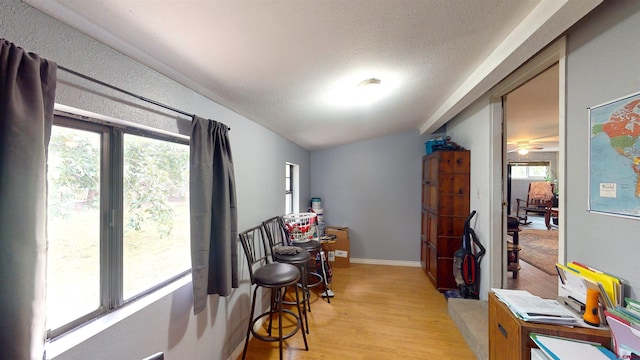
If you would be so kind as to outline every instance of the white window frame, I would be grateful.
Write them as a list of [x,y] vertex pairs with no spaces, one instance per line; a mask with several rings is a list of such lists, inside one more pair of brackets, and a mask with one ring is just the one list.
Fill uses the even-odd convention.
[[[519,176],[514,176],[513,169],[511,177],[512,179],[525,180],[543,180],[547,179],[550,169],[550,161],[519,161],[517,162],[510,162],[512,169],[516,167],[526,167],[525,173],[527,174],[523,177]],[[529,171],[530,167],[537,167],[539,166],[543,166],[547,168],[546,175],[542,176],[538,176],[530,175]]]
[[[288,191],[287,190],[285,185],[285,214],[290,213],[299,213],[299,175],[299,165],[289,162],[285,162],[285,170],[288,168],[290,172],[290,177],[288,182],[292,190]],[[289,204],[287,204],[287,194],[291,194],[291,212],[288,212],[288,208]],[[285,172],[285,181],[286,179],[286,170]]]

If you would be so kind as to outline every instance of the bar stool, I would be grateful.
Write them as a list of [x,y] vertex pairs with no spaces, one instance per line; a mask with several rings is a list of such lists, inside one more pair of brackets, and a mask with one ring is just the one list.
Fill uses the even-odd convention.
[[313,239],[302,242],[297,242],[292,244],[309,252],[316,261],[320,261],[321,270],[322,274],[318,272],[309,271],[309,276],[315,278],[315,281],[308,283],[308,287],[311,288],[323,284],[324,286],[323,297],[327,298],[328,303],[330,303],[330,297],[334,296],[330,292],[327,277],[328,279],[325,269],[324,261],[326,261],[325,255],[322,249],[322,245],[320,241]]
[[[302,334],[305,346],[305,351],[309,349],[306,337],[305,327],[300,308],[300,302],[297,284],[300,278],[300,272],[296,266],[290,264],[275,262],[268,260],[271,254],[262,224],[238,234],[246,256],[252,286],[255,285],[253,292],[251,308],[242,359],[245,360],[249,339],[251,334],[259,340],[272,342],[279,341],[280,360],[283,360],[283,341],[293,336],[298,330],[302,329]],[[257,294],[260,287],[271,290],[271,303],[269,309],[254,318]],[[290,310],[283,308],[283,302],[286,289],[292,285],[295,289],[297,314]],[[288,333],[283,335],[283,326],[282,322],[284,313],[288,314],[295,319],[296,327]],[[266,336],[255,331],[255,324],[265,318],[269,316],[269,324]],[[272,336],[272,319],[277,313],[278,319],[278,336]]]
[[[297,267],[301,274],[299,284],[302,289],[303,311],[307,334],[309,333],[309,329],[307,315],[307,311],[311,312],[310,303],[310,294],[308,286],[307,269],[311,256],[309,252],[299,247],[289,245],[287,235],[281,218],[277,216],[264,221],[262,225],[269,241],[273,260],[277,262],[291,264]],[[284,304],[292,304],[289,301]]]
[[302,248],[311,254],[311,261],[319,261],[321,270],[318,272],[308,271],[309,279],[313,278],[313,281],[308,281],[307,285],[309,288],[324,284],[325,289],[322,296],[327,298],[330,304],[330,297],[334,295],[329,289],[324,265],[325,257],[324,253],[322,249],[322,244],[318,240],[317,215],[314,213],[299,213],[297,214],[290,214],[283,216],[281,225],[286,236],[291,245]]

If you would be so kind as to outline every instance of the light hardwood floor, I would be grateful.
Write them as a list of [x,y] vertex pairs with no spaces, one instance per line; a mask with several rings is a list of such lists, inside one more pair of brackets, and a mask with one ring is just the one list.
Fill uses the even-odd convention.
[[[475,359],[473,354],[447,312],[447,303],[443,295],[435,290],[421,268],[358,264],[351,264],[351,268],[334,268],[332,288],[335,294],[330,304],[316,292],[312,291],[312,312],[308,313],[310,333],[308,337],[309,351],[305,351],[301,334],[297,333],[285,342],[285,359],[436,359]],[[249,344],[247,359],[279,359],[278,342],[270,343],[252,339]]]

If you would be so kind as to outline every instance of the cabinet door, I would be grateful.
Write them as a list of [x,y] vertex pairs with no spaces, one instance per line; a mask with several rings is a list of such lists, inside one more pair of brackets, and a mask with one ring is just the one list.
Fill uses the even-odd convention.
[[438,221],[439,219],[437,215],[430,212],[426,212],[426,222],[427,226],[426,227],[427,241],[435,247],[437,247],[439,233],[439,226]]
[[457,174],[470,174],[470,151],[456,151],[454,156],[453,165],[453,172]]
[[438,179],[439,181],[439,157],[437,153],[435,153],[428,156],[426,160],[425,167],[427,169],[423,179],[423,204],[430,212],[438,212],[439,194],[440,192]]
[[489,359],[493,360],[512,359],[516,360],[522,358],[522,342],[520,336],[520,327],[514,317],[500,306],[495,298],[489,297]]
[[437,272],[437,282],[436,286],[439,291],[444,291],[450,289],[456,289],[457,287],[453,273],[453,258],[447,257],[438,257]]
[[435,247],[432,243],[427,243],[427,273],[436,287],[437,287],[438,273],[438,263],[437,252]]
[[424,209],[422,209],[421,231],[420,238],[420,258],[421,264],[423,271],[427,272],[427,262],[428,264],[427,256],[428,256],[427,252],[427,248],[428,240],[427,242],[428,232],[428,212]]

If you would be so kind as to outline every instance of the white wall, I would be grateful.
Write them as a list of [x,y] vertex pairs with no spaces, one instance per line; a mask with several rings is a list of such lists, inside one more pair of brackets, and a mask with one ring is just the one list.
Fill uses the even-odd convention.
[[[284,213],[284,165],[287,161],[300,165],[301,208],[305,208],[310,197],[310,156],[308,152],[248,119],[180,85],[17,0],[4,0],[0,9],[0,36],[26,49],[61,65],[182,110],[225,123],[231,127],[230,137],[235,168],[238,203],[238,224],[240,230],[256,225],[263,220]],[[55,358],[61,360],[139,359],[159,351],[164,351],[167,359],[227,359],[243,339],[249,313],[248,280],[244,262],[240,262],[243,278],[240,288],[227,298],[210,296],[207,310],[197,316],[193,315],[190,283],[182,287]],[[174,132],[189,134],[190,120],[175,114],[101,87],[60,71],[55,102],[89,111]]]
[[311,152],[311,192],[313,197],[321,197],[327,225],[348,227],[351,245],[351,257],[370,260],[410,261],[419,265],[421,190],[421,158],[425,154],[424,139],[417,130],[402,133],[337,147]]
[[480,264],[480,290],[481,298],[486,299],[486,294],[489,288],[490,272],[489,264],[500,259],[495,259],[491,251],[490,236],[491,220],[493,216],[490,205],[492,192],[491,185],[491,161],[491,144],[492,132],[489,126],[490,110],[489,97],[483,97],[471,105],[447,124],[446,131],[447,136],[451,136],[452,140],[470,151],[471,159],[470,165],[471,169],[470,184],[470,211],[476,210],[477,212],[471,224],[479,240],[488,251]]

